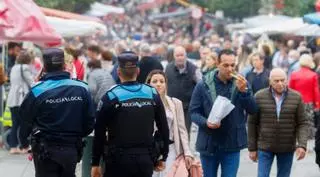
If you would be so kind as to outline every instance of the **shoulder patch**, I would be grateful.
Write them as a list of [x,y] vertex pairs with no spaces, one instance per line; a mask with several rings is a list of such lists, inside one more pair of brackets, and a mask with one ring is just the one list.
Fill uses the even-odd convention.
[[66,86],[78,86],[86,89],[87,91],[88,89],[88,85],[81,82],[69,79],[64,79],[60,80],[50,80],[44,81],[31,89],[31,90],[35,96],[36,97],[37,97],[43,93],[49,90],[51,90],[59,87]]

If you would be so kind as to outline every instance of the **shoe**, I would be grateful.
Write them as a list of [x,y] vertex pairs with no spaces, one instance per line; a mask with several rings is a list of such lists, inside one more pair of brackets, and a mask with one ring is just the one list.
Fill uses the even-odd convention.
[[11,148],[9,152],[9,154],[13,154],[11,155],[15,154],[19,154],[20,152],[21,151],[17,148]]
[[29,148],[24,148],[26,149],[21,149],[19,150],[19,154],[28,154],[29,150]]

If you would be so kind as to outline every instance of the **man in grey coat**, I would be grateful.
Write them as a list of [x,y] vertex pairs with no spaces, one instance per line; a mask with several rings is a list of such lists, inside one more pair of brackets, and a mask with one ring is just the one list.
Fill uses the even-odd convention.
[[297,160],[301,160],[305,157],[307,145],[308,126],[308,122],[304,114],[304,105],[302,101],[301,95],[297,92],[287,87],[287,77],[285,72],[279,68],[271,70],[270,77],[270,87],[259,91],[255,96],[256,102],[258,106],[258,113],[249,116],[248,123],[248,148],[250,152],[249,158],[254,161],[258,161],[258,177],[268,177],[270,173],[271,168],[275,155],[277,158],[278,172],[277,177],[289,177],[291,170],[294,154],[295,151],[296,153]]

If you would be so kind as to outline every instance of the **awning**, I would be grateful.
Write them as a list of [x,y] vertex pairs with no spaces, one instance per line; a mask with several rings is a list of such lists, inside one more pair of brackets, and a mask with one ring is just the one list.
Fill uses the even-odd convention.
[[173,18],[178,17],[185,16],[191,13],[192,11],[192,9],[191,8],[187,8],[189,9],[178,10],[174,12],[166,13],[156,14],[149,16],[149,20],[155,20],[167,18]]
[[91,21],[83,21],[71,19],[65,19],[54,17],[46,17],[46,19],[50,25],[54,28],[57,33],[64,37],[86,36],[88,36],[96,33],[100,31],[101,31],[106,34],[107,30],[107,29],[105,25],[97,22]]
[[41,11],[39,7],[31,0],[3,0],[0,11],[0,20],[3,24],[0,28],[0,40],[13,41],[29,41],[37,44],[43,46],[50,46],[61,45],[62,37],[54,31],[54,30],[47,22],[44,15]]
[[285,21],[291,19],[293,19],[292,18],[288,16],[278,15],[259,15],[257,16],[246,18],[243,20],[243,22],[246,26],[248,28],[260,27],[261,26],[272,24]]
[[105,16],[112,13],[117,14],[123,14],[125,13],[125,9],[120,7],[110,6],[112,5],[107,5],[97,2],[93,2],[95,3],[91,4],[91,9],[87,12],[85,13],[86,15],[100,17]]
[[102,22],[102,20],[98,19],[100,18],[86,16],[74,13],[64,11],[53,9],[42,7],[41,8],[42,12],[47,16],[51,16],[56,17],[67,19],[72,19],[85,21],[89,21]]
[[150,10],[150,9],[155,8],[161,6],[166,3],[169,2],[173,1],[171,0],[152,0],[154,1],[139,4],[136,8],[141,11]]
[[312,24],[316,24],[320,25],[320,13],[309,13],[311,14],[307,14],[303,16],[303,18],[304,22]]

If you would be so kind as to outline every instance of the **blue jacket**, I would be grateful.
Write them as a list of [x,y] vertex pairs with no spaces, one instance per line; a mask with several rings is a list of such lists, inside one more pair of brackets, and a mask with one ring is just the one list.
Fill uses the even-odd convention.
[[[90,94],[88,91],[88,85],[82,82],[70,79],[70,74],[66,72],[56,72],[54,73],[49,73],[44,76],[38,84],[33,87],[24,100],[20,109],[20,113],[23,122],[20,133],[21,140],[25,140],[27,136],[31,133],[31,129],[40,130],[43,136],[51,141],[71,143],[77,139],[84,137],[91,133],[93,129],[95,112]],[[22,146],[26,146],[29,142],[22,142]]]
[[[224,152],[232,152],[240,150],[247,147],[246,117],[245,112],[252,114],[256,112],[257,109],[251,89],[246,92],[248,93],[242,93],[237,90],[233,80],[230,81],[225,84],[217,78],[217,69],[206,75],[202,81],[197,84],[193,92],[189,109],[192,121],[199,126],[199,130],[196,145],[196,150],[202,154],[206,154],[208,155],[223,151]],[[216,129],[211,129],[207,127],[207,119],[213,105],[213,101],[217,96],[220,95],[229,98],[235,106],[235,107],[227,117],[222,120],[220,128]]]

